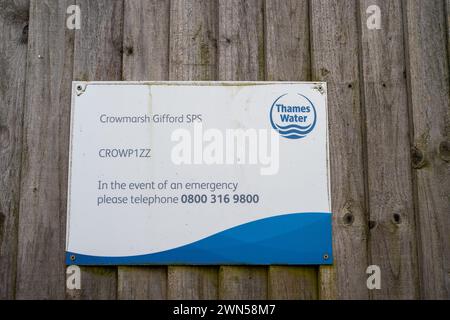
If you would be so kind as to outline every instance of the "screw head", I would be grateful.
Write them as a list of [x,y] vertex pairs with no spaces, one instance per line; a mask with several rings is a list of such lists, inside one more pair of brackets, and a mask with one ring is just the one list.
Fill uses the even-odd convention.
[[329,258],[329,256],[326,252],[323,256],[324,261],[325,260],[328,260]]
[[71,255],[70,258],[71,261],[74,261],[75,259],[75,255]]

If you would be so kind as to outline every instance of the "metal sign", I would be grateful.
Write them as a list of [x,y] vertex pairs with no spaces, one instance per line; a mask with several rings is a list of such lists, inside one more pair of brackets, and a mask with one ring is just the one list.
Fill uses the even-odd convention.
[[328,156],[328,134],[326,83],[256,82],[73,82],[67,226],[66,263],[81,265],[176,264],[332,264],[330,195]]

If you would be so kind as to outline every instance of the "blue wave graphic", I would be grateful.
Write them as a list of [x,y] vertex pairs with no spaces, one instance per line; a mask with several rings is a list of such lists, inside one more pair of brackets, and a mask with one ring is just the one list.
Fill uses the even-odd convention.
[[285,126],[281,126],[277,124],[275,124],[278,129],[281,130],[296,129],[303,130],[307,130],[313,125],[311,124],[306,126],[302,126],[294,124],[289,125]]
[[301,135],[305,135],[304,131],[296,130],[280,130],[279,133],[284,136],[285,135],[296,134]]
[[72,252],[66,252],[66,265],[139,265],[158,264],[163,265],[167,264],[176,265],[214,265],[227,264],[262,265],[279,264],[302,265],[332,264],[332,244],[331,213],[296,213],[282,215],[263,219],[251,222],[226,230],[189,244],[165,251],[149,254],[133,256],[112,257],[84,255]]

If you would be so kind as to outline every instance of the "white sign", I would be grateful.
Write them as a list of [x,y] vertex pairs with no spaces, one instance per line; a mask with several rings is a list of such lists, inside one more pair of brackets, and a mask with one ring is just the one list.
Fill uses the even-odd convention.
[[73,82],[72,102],[66,263],[80,265],[169,264],[332,264],[330,193],[328,159],[328,137],[326,83],[254,82]]

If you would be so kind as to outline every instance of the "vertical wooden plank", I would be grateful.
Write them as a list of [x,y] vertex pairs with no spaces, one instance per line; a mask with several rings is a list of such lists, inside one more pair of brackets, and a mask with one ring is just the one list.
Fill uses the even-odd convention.
[[137,299],[141,300],[144,299],[161,300],[167,298],[167,267],[132,267],[118,266],[118,299]]
[[321,300],[333,300],[337,299],[338,295],[337,290],[337,281],[336,268],[333,266],[321,266],[319,270],[318,281],[318,295]]
[[180,0],[172,0],[170,10],[170,80],[216,80],[216,53],[217,5],[215,1],[199,0],[186,1]]
[[[124,3],[124,15],[123,76],[124,80],[168,80],[169,32],[169,0],[151,1],[131,0]],[[122,267],[118,266],[118,299],[165,299],[167,295],[167,267]]]
[[[77,0],[77,4],[80,5],[82,20],[81,30],[76,32],[75,43],[73,76],[74,80],[92,81],[93,80],[122,80],[122,53],[123,31],[123,0],[117,0],[112,1],[104,0]],[[82,267],[82,275],[81,292],[74,294],[68,293],[70,297],[74,298],[89,299],[115,299],[117,295],[117,267]]]
[[25,84],[28,32],[29,0],[19,1],[0,1],[0,53],[0,71],[1,75],[0,80],[0,196],[0,300],[13,299],[15,294],[15,287],[17,256],[19,203],[22,144],[22,124],[25,96]]
[[[313,79],[326,81],[328,89],[328,106],[330,130],[330,160],[332,188],[333,235],[336,276],[336,283],[320,283],[321,291],[329,298],[329,292],[337,292],[337,298],[346,299],[367,299],[369,295],[366,285],[366,271],[368,261],[367,242],[368,227],[366,209],[363,152],[362,119],[360,93],[358,36],[356,18],[356,0],[315,0],[311,2],[312,69]],[[321,276],[320,280],[333,279],[333,277]],[[330,271],[327,267],[324,272]]]
[[[382,274],[382,289],[372,291],[374,299],[414,299],[419,297],[418,283],[417,256],[415,233],[415,218],[414,213],[412,179],[410,163],[409,130],[405,54],[404,48],[401,0],[382,1],[360,0],[360,23],[362,39],[362,65],[367,141],[367,151],[368,207],[370,220],[374,226],[371,230],[369,242],[370,246],[371,263],[380,267]],[[382,30],[368,29],[366,11],[369,6],[374,4],[378,5],[382,14]]]
[[264,24],[263,9],[264,5],[262,0],[249,1],[241,0],[219,0],[218,5],[218,23],[219,27],[218,50],[218,79],[228,81],[264,80],[265,61],[264,50]]
[[267,277],[267,267],[230,266],[221,266],[219,273],[219,299],[226,300],[262,300],[267,299],[268,286]]
[[[309,5],[307,0],[296,1],[266,0],[265,5],[266,41],[265,46],[266,50],[266,72],[267,80],[290,81],[306,81],[311,80],[311,69],[310,48]],[[269,299],[317,299],[318,293],[317,279],[318,275],[317,267],[300,267],[270,266],[269,271]]]
[[[218,79],[228,81],[264,80],[264,37],[263,14],[263,1],[225,0],[219,0],[218,5]],[[233,266],[221,266],[219,273],[219,299],[267,299],[267,267]]]
[[[216,76],[216,45],[217,5],[216,1],[198,0],[189,1],[177,0],[172,0],[170,6],[170,41],[169,80],[214,80]],[[180,266],[168,266],[168,299],[216,299],[218,295],[218,269],[214,267]]]
[[448,60],[450,60],[450,0],[447,0],[446,3],[447,22],[447,43],[448,45],[447,50],[448,56]]
[[296,299],[303,300],[316,300],[318,297],[319,288],[318,287],[318,268],[313,266],[295,267],[275,266],[271,266],[269,270],[269,299],[286,300],[292,300]]
[[449,239],[450,229],[450,221],[449,217],[450,207],[449,195],[450,191],[450,172],[449,167],[450,153],[449,65],[447,47],[447,30],[444,0],[426,1],[411,0],[404,2],[407,25],[408,65],[410,108],[413,124],[412,140],[414,145],[412,157],[412,164],[415,169],[415,190],[417,199],[416,210],[419,244],[419,256],[421,276],[421,290],[422,298],[429,299],[450,299],[450,243]]
[[68,5],[66,1],[54,2],[46,2],[33,0],[30,6],[30,18],[27,61],[26,101],[24,113],[23,149],[22,160],[20,206],[19,216],[16,299],[62,299],[65,295],[65,267],[64,262],[67,177],[68,136],[72,64],[73,52],[73,32],[65,28],[65,13]]
[[123,80],[168,80],[169,72],[169,18],[170,0],[144,1],[146,0],[129,0],[124,3],[124,34],[123,75]]
[[266,80],[277,81],[311,81],[310,31],[309,8],[309,0],[265,0],[265,7],[266,59]]

